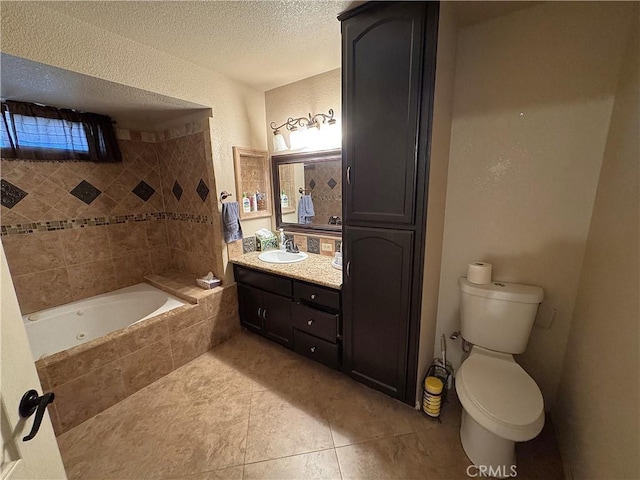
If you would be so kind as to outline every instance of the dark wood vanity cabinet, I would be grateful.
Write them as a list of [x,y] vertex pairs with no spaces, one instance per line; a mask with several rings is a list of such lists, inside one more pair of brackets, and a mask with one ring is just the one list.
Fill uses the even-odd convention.
[[290,304],[293,290],[291,280],[234,265],[235,278],[238,283],[239,313],[242,324],[249,329],[265,336],[281,344],[291,347],[293,341],[291,327],[291,313]]
[[349,227],[346,246],[351,264],[348,289],[345,293],[343,306],[345,350],[345,367],[348,373],[358,380],[399,398],[403,398],[406,379],[409,341],[408,337],[411,300],[410,296],[413,244],[413,232],[353,227]]
[[294,350],[299,353],[335,369],[339,369],[341,363],[339,342],[341,338],[340,331],[340,308],[341,300],[339,291],[303,282],[295,281],[294,286],[293,322],[294,330]]
[[343,148],[343,250],[345,269],[343,288],[343,370],[358,380],[412,405],[415,401],[426,213],[427,186],[437,32],[438,2],[369,2],[341,15],[342,29]]
[[340,291],[301,281],[257,271],[234,264],[234,273],[238,286],[238,295],[240,319],[243,326],[252,331],[290,348],[298,353],[335,369],[339,369],[341,363],[340,354]]

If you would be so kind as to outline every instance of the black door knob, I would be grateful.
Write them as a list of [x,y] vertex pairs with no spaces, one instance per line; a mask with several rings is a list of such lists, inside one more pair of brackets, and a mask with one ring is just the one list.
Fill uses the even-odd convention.
[[26,418],[30,417],[36,411],[36,416],[30,433],[22,439],[26,442],[33,439],[39,430],[47,405],[53,402],[55,396],[53,392],[46,393],[41,396],[39,396],[36,390],[28,390],[23,396],[19,405],[19,413],[21,417]]

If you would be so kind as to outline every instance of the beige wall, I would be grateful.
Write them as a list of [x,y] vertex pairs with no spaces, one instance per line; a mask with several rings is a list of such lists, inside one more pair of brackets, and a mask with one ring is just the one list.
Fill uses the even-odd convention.
[[[466,275],[466,265],[475,259],[494,263],[494,279],[538,285],[544,287],[546,303],[559,311],[550,330],[534,327],[527,352],[518,359],[541,387],[548,409],[554,402],[574,304],[589,225],[627,29],[630,24],[630,4],[602,2],[549,2],[461,29],[458,35],[451,148],[448,178],[442,268],[439,297],[437,334],[459,330],[459,298],[457,278]],[[461,353],[459,344],[452,345],[451,360],[458,366]]]
[[434,357],[434,339],[436,326],[445,208],[447,179],[451,133],[451,121],[453,102],[453,90],[455,71],[455,60],[457,36],[457,29],[451,3],[442,2],[440,6],[436,68],[436,78],[434,98],[433,124],[429,178],[429,187],[427,203],[427,216],[422,304],[418,364],[417,400],[421,399],[422,391],[421,381]]
[[[216,198],[223,189],[235,194],[232,147],[236,145],[254,148],[266,148],[264,94],[218,73],[88,24],[48,8],[42,3],[20,2],[2,2],[2,52],[110,81],[211,107],[210,134],[211,138],[210,155],[213,159],[216,189],[210,193]],[[270,226],[269,218],[242,222],[245,233],[251,233],[264,226]],[[222,266],[227,272],[225,278],[229,279],[226,249],[222,247]]]
[[[273,150],[273,131],[269,126],[272,121],[279,125],[285,122],[290,117],[296,118],[319,113],[327,114],[329,109],[333,109],[337,125],[341,129],[341,69],[336,69],[265,92],[266,129],[268,150],[271,154]],[[288,132],[284,128],[281,132],[285,137],[289,145]],[[275,212],[272,219],[274,229],[275,225]],[[297,210],[293,222],[297,222]],[[294,218],[294,213],[288,216]]]
[[[640,77],[638,63],[640,56],[637,22],[629,43],[615,100],[578,290],[554,419],[559,431],[564,462],[569,464],[575,479],[640,478],[640,362],[639,259],[640,147],[637,136],[640,131]],[[637,5],[634,19],[638,19]]]
[[[273,131],[269,126],[272,121],[279,125],[285,122],[290,117],[296,118],[305,117],[310,113],[313,115],[319,113],[327,114],[329,108],[334,110],[337,125],[341,126],[341,69],[336,69],[265,92],[266,128],[269,153],[274,149],[272,141]],[[284,129],[282,132],[289,145],[288,134]]]

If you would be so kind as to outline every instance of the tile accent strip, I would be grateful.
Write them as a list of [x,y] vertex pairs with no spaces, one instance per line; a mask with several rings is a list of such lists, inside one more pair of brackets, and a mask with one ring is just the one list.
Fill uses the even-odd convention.
[[64,220],[7,225],[0,226],[0,236],[27,234],[50,231],[74,229],[107,225],[166,219],[196,223],[207,224],[213,224],[213,222],[208,216],[186,214],[182,213],[160,212],[153,213],[133,214],[127,215]]

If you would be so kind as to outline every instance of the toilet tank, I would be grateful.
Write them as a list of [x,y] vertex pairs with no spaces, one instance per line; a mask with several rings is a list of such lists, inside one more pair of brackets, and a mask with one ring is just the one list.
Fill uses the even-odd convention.
[[464,277],[460,277],[459,282],[461,293],[461,333],[464,339],[471,343],[491,350],[514,354],[518,354],[525,351],[539,304],[543,298],[543,292],[542,288],[535,286],[495,281],[489,284],[473,284]]

